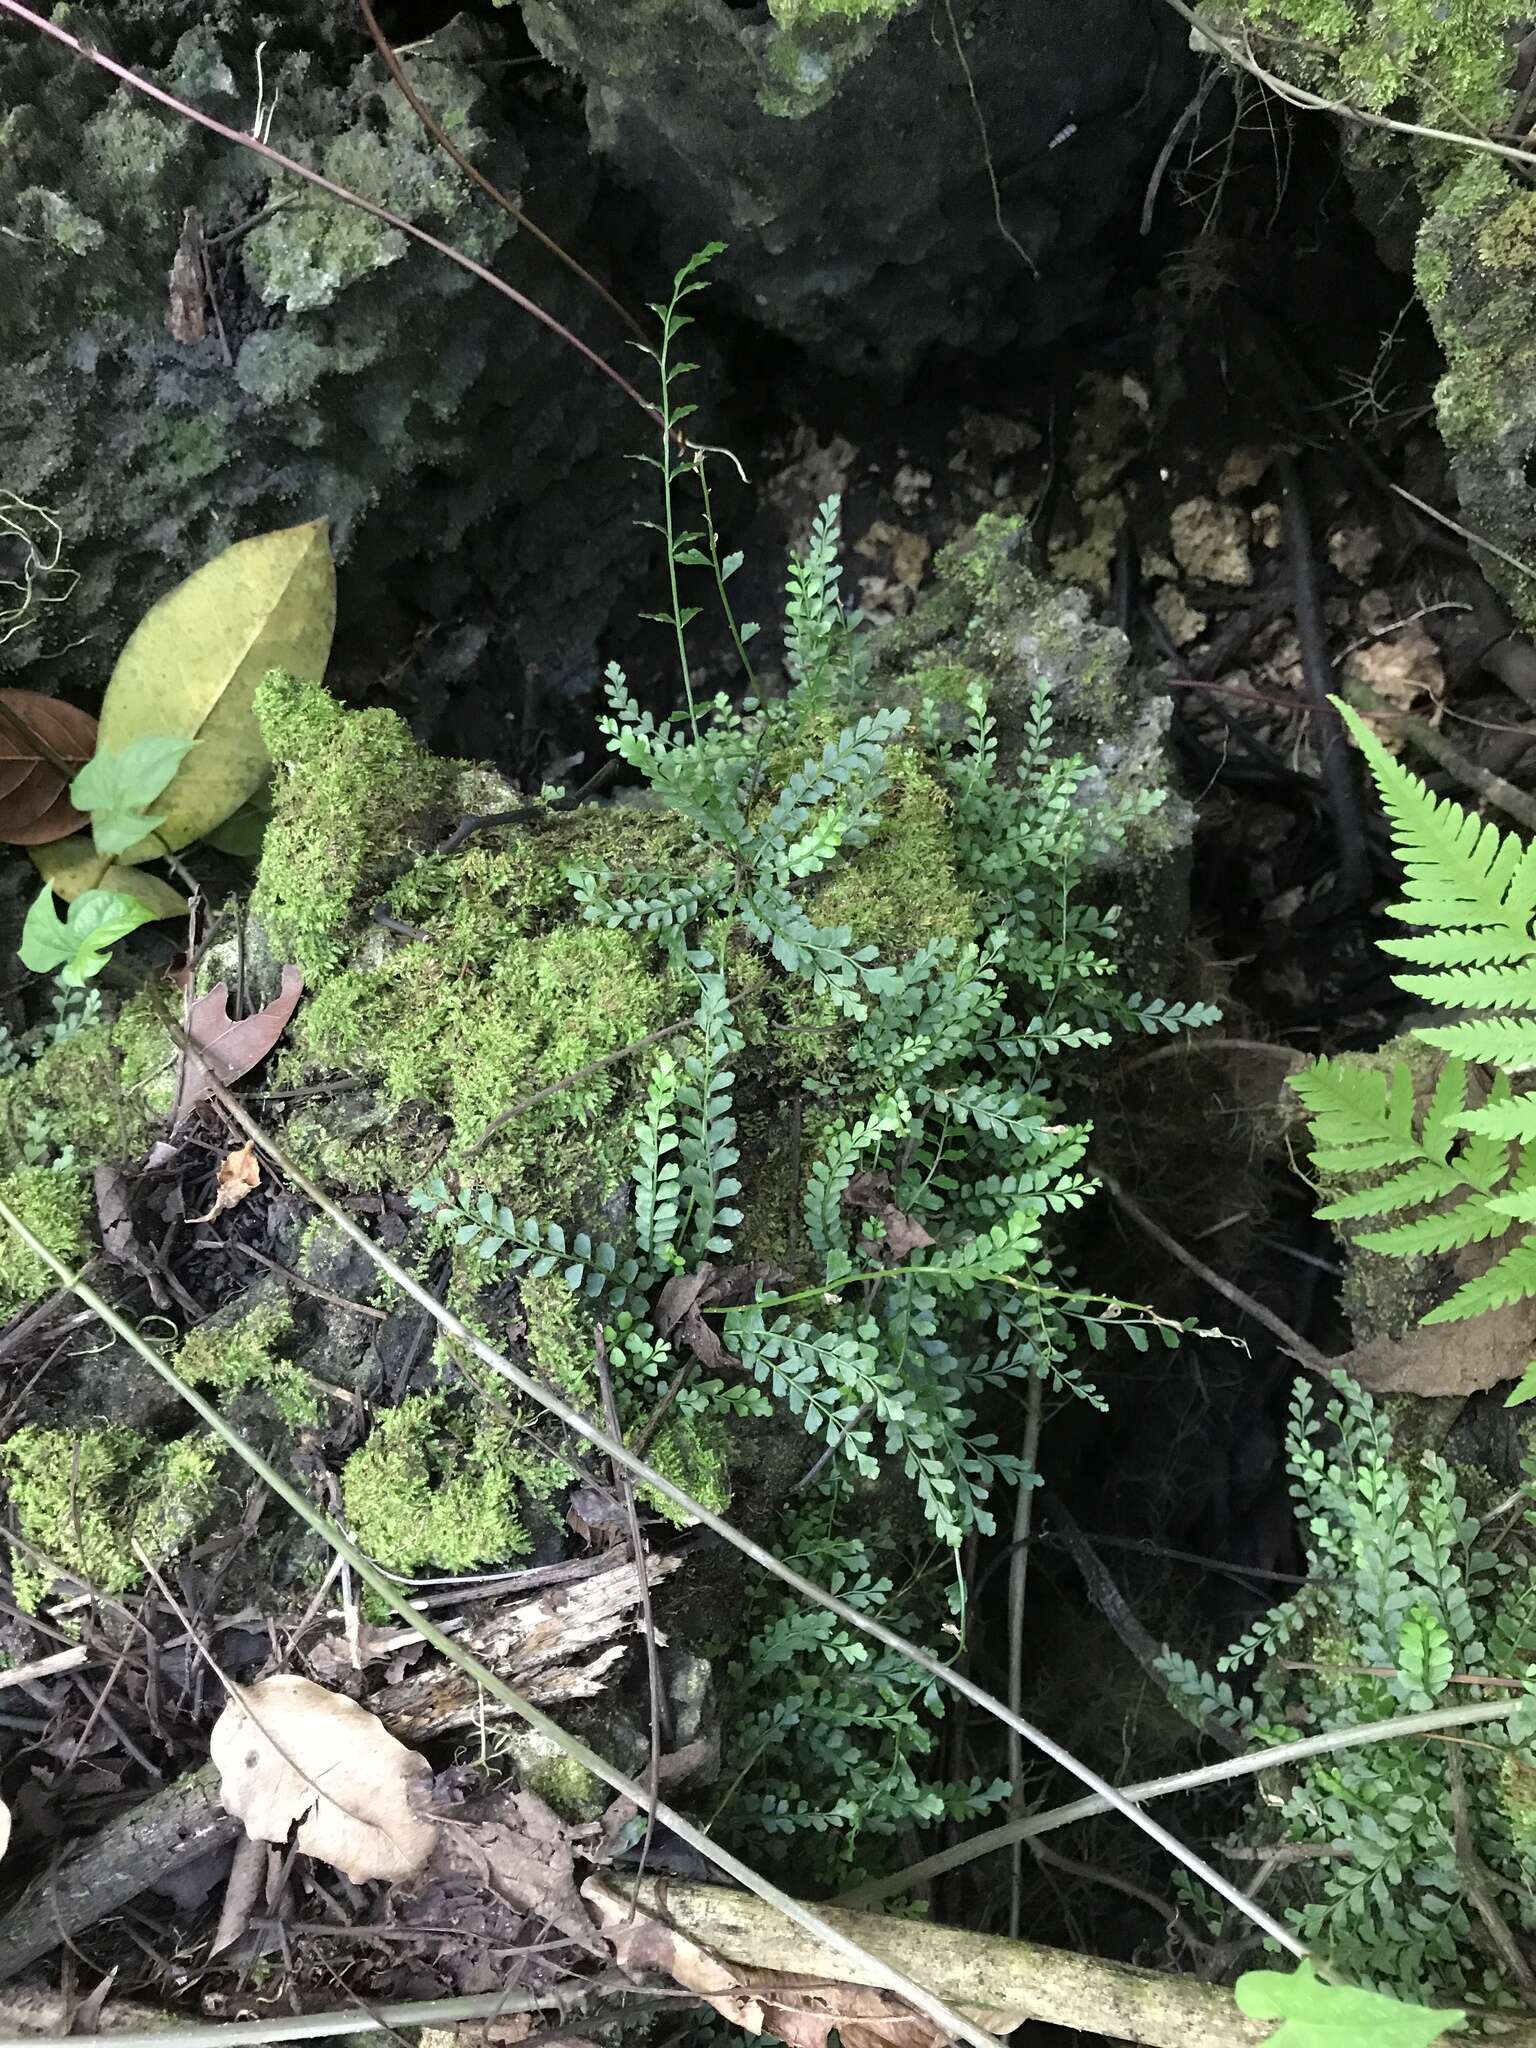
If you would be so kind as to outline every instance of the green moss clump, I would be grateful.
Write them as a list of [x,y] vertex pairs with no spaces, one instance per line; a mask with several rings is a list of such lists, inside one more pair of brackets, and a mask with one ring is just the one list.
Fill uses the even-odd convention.
[[133,997],[115,1021],[85,1025],[0,1082],[0,1166],[20,1165],[24,1161],[23,1140],[30,1118],[41,1111],[51,1147],[72,1148],[74,1164],[82,1171],[142,1151],[156,1122],[168,1107],[174,1086],[175,1048],[146,996]]
[[1477,254],[1484,263],[1510,269],[1525,270],[1536,268],[1536,191],[1522,188],[1507,191],[1499,208],[1480,230],[1477,239]]
[[[51,1252],[71,1268],[79,1267],[87,1250],[87,1223],[91,1205],[91,1184],[87,1173],[76,1169],[59,1170],[47,1167],[19,1167],[0,1179],[0,1196]],[[51,1293],[59,1285],[56,1272],[7,1229],[0,1245],[0,1317],[8,1317],[20,1308]]]
[[515,1488],[516,1443],[510,1427],[455,1415],[443,1395],[417,1395],[378,1415],[366,1443],[347,1460],[342,1475],[343,1505],[350,1531],[360,1546],[387,1569],[410,1572],[426,1566],[454,1573],[506,1562],[529,1551],[530,1540],[516,1510]]
[[195,1531],[211,1509],[217,1452],[209,1440],[193,1435],[159,1447],[135,1431],[117,1424],[91,1429],[22,1428],[0,1450],[0,1462],[21,1536],[48,1560],[47,1565],[23,1554],[13,1560],[13,1582],[19,1604],[32,1613],[61,1570],[104,1594],[120,1595],[143,1577],[135,1545],[157,1565],[172,1555]]
[[[425,920],[426,942],[398,946],[377,965],[334,973],[318,985],[300,1020],[299,1041],[306,1055],[325,1068],[360,1068],[377,1077],[389,1104],[424,1103],[451,1118],[459,1141],[472,1143],[504,1110],[673,1020],[691,999],[648,937],[570,922],[569,889],[555,864],[531,861],[525,848],[499,852],[481,848],[463,861],[452,880],[425,862],[426,875],[409,878],[395,896],[403,921]],[[637,1074],[622,1061],[564,1088],[514,1119],[476,1172],[495,1181],[505,1201],[547,1213],[561,1191],[601,1200],[623,1179],[628,1163],[625,1107],[633,1098]],[[556,900],[567,922],[539,930]],[[434,899],[446,880],[455,892],[446,903]]]
[[273,814],[267,829],[252,913],[265,925],[274,951],[299,966],[313,989],[340,965],[346,944],[393,873],[415,822],[442,801],[451,781],[451,768],[419,747],[397,715],[382,708],[349,714],[320,686],[273,671],[256,689],[255,714],[276,767]]
[[266,1301],[249,1308],[228,1323],[213,1319],[190,1332],[176,1356],[176,1370],[193,1385],[207,1387],[227,1397],[255,1387],[266,1393],[278,1415],[294,1429],[317,1426],[323,1418],[322,1400],[306,1372],[279,1355],[278,1348],[292,1332],[292,1314],[284,1301]]
[[559,1816],[572,1824],[597,1818],[612,1798],[608,1787],[584,1766],[556,1746],[551,1740],[532,1730],[509,1730],[504,1739],[524,1787],[540,1798]]
[[976,898],[959,879],[949,797],[911,748],[891,748],[886,760],[892,786],[884,802],[881,825],[868,846],[835,864],[812,905],[819,924],[850,927],[857,945],[874,945],[884,960],[905,959],[928,941],[949,937],[961,942],[980,936],[981,920]]

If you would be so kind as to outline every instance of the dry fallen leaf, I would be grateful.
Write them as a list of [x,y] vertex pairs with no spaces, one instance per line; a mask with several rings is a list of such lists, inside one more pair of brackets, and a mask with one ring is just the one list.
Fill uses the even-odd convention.
[[253,1141],[247,1141],[244,1145],[231,1151],[220,1161],[216,1176],[216,1198],[213,1206],[206,1214],[187,1219],[192,1223],[205,1223],[235,1207],[261,1184],[260,1166],[255,1156]]
[[424,1758],[402,1744],[365,1708],[302,1677],[278,1676],[238,1689],[211,1732],[209,1756],[221,1775],[220,1795],[226,1810],[243,1822],[251,1839],[286,1843],[292,1831],[298,1850],[333,1865],[354,1881],[414,1878],[424,1869],[438,1843],[438,1824],[418,1810],[432,1771]]
[[1197,496],[1176,506],[1170,516],[1170,541],[1175,557],[1186,574],[1198,580],[1235,588],[1252,582],[1252,565],[1248,544],[1251,530],[1247,514],[1240,507]]
[[[892,1994],[868,1986],[828,1985],[823,1979],[722,1960],[672,1927],[640,1910],[600,1878],[590,1878],[581,1893],[597,1911],[600,1927],[621,1969],[632,1975],[650,1971],[666,1975],[706,2000],[727,2021],[753,2036],[769,2032],[791,2048],[825,2048],[834,2030],[845,2048],[939,2048],[951,2038]],[[977,2012],[969,2015],[995,2032],[1006,2033],[1021,2022],[1018,2013]]]
[[537,1921],[554,1928],[584,1948],[602,1951],[595,1942],[591,1920],[578,1895],[569,1828],[534,1794],[522,1791],[496,1801],[503,1818],[456,1820],[442,1829],[428,1876],[433,1880],[468,1878],[489,1888],[508,1904]]
[[280,994],[258,1012],[237,1021],[230,1018],[226,983],[219,982],[192,1006],[185,1028],[193,1049],[185,1054],[171,1119],[173,1128],[218,1084],[227,1086],[253,1069],[272,1049],[282,1035],[296,1007],[304,985],[298,967],[283,967]]
[[861,1172],[854,1175],[843,1197],[844,1206],[855,1213],[867,1214],[879,1222],[885,1234],[881,1250],[887,1263],[899,1262],[919,1250],[933,1246],[936,1240],[922,1225],[895,1204],[889,1175],[883,1173]]

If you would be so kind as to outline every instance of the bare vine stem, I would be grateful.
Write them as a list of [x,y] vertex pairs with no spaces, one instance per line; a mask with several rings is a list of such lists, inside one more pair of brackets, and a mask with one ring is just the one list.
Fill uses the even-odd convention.
[[410,221],[254,137],[224,123],[122,65],[18,0],[0,0],[1,9],[70,50],[76,57],[103,70],[135,92],[352,207],[363,212],[434,251],[500,293],[576,351],[656,423],[660,419],[656,407],[594,349],[522,292],[468,255]]

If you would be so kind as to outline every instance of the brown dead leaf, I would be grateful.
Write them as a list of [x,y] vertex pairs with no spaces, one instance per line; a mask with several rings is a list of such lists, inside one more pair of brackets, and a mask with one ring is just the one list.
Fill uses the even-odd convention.
[[[755,2036],[768,2032],[791,2048],[825,2048],[834,2030],[845,2048],[941,2048],[951,2037],[892,1994],[869,1986],[828,1985],[824,1979],[733,1962],[728,1964],[672,1927],[643,1912],[599,1877],[592,1877],[582,1886],[582,1894],[597,1911],[600,1929],[621,1969],[632,1975],[648,1972],[663,1974],[702,1997],[730,2023]],[[969,2016],[997,2033],[1006,2033],[1020,2023],[1021,2014],[972,2011]]]
[[626,1540],[628,1535],[628,1518],[621,1502],[615,1493],[608,1489],[594,1486],[582,1486],[574,1489],[568,1499],[566,1520],[573,1532],[591,1547],[605,1549]]
[[760,1286],[775,1289],[788,1284],[789,1275],[769,1262],[756,1261],[720,1269],[706,1262],[692,1272],[673,1276],[663,1288],[657,1307],[657,1327],[663,1338],[692,1350],[706,1370],[717,1370],[728,1358],[715,1326],[703,1316],[706,1308],[739,1305],[753,1301]]
[[432,1772],[425,1759],[402,1744],[365,1708],[302,1677],[278,1675],[238,1689],[211,1732],[209,1756],[221,1775],[220,1795],[226,1810],[244,1823],[251,1839],[286,1843],[292,1831],[298,1850],[333,1865],[356,1883],[373,1878],[412,1879],[424,1869],[439,1841],[439,1825],[419,1809]]
[[855,1174],[843,1196],[844,1206],[857,1214],[867,1214],[879,1221],[884,1231],[883,1252],[889,1262],[898,1262],[916,1251],[934,1246],[935,1240],[923,1226],[894,1203],[889,1176],[883,1173],[862,1172]]
[[302,975],[296,965],[283,967],[280,994],[258,1012],[239,1020],[230,1019],[227,986],[221,981],[193,1005],[185,1029],[192,1048],[185,1053],[171,1120],[174,1128],[218,1085],[228,1086],[252,1070],[274,1048],[290,1020],[303,989]]
[[[1349,653],[1343,666],[1346,680],[1367,685],[1384,707],[1422,713],[1435,725],[1442,719],[1446,680],[1438,646],[1421,623],[1415,620],[1390,635]],[[1367,721],[1391,751],[1401,751],[1404,741],[1399,721],[1390,717],[1375,719],[1366,713]]]
[[498,1802],[505,1819],[451,1820],[442,1827],[427,1875],[433,1882],[464,1877],[489,1889],[519,1911],[549,1925],[588,1950],[596,1948],[592,1923],[577,1888],[570,1832],[549,1807],[535,1795],[524,1791]]
[[[20,845],[40,845],[64,838],[79,830],[87,820],[68,802],[68,783],[96,750],[97,720],[68,704],[29,690],[0,689],[0,705],[9,716],[0,716],[0,841]],[[47,756],[51,753],[68,771],[67,775]]]
[[1380,1336],[1328,1363],[1343,1370],[1373,1394],[1410,1393],[1425,1396],[1467,1396],[1519,1378],[1536,1349],[1536,1315],[1527,1301],[1483,1314],[1471,1321],[1418,1327],[1401,1340]]
[[247,1141],[244,1145],[229,1152],[219,1163],[216,1176],[216,1198],[213,1206],[206,1214],[186,1219],[191,1223],[204,1223],[237,1206],[262,1183],[260,1166],[255,1156],[253,1141]]

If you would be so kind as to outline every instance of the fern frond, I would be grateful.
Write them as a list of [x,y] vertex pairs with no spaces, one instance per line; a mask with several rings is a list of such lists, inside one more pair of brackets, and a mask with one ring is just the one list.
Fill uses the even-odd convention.
[[1509,1219],[1493,1209],[1482,1193],[1446,1212],[1428,1214],[1385,1230],[1357,1233],[1354,1241],[1364,1249],[1401,1257],[1421,1257],[1448,1252],[1501,1235],[1509,1226]]
[[438,1223],[453,1228],[454,1243],[484,1261],[503,1263],[514,1269],[528,1268],[531,1277],[542,1277],[558,1269],[566,1287],[594,1299],[607,1293],[620,1300],[639,1277],[638,1260],[621,1258],[611,1242],[594,1242],[585,1231],[570,1237],[559,1223],[518,1218],[488,1192],[473,1194],[465,1188],[453,1195],[440,1177],[411,1193],[411,1205],[432,1215]]
[[1522,965],[1456,968],[1433,974],[1392,976],[1398,987],[1438,1007],[1492,1010],[1530,1006],[1533,998],[1533,965],[1529,959]]
[[[1492,1015],[1451,1025],[1417,1027],[1414,1033],[1415,1038],[1465,1059],[1511,1071],[1536,1067],[1536,1016],[1522,1018]],[[1527,975],[1526,993],[1522,1000],[1536,1009],[1536,966]]]
[[636,1153],[634,1174],[636,1237],[642,1251],[655,1267],[665,1264],[677,1237],[680,1220],[680,1163],[677,1156],[679,1145],[675,1109],[683,1076],[672,1054],[662,1051],[653,1066],[645,1102],[635,1132]]
[[711,964],[697,974],[700,996],[698,1014],[699,1050],[683,1059],[676,1092],[679,1133],[679,1192],[686,1205],[681,1226],[689,1254],[697,1260],[730,1252],[730,1233],[741,1222],[742,1212],[732,1205],[742,1186],[733,1171],[741,1156],[735,1142],[737,1129],[731,1106],[735,1076],[728,1064],[743,1042],[733,1020],[724,980]]
[[1341,715],[1368,760],[1392,825],[1395,847],[1404,870],[1404,899],[1388,911],[1403,921],[1435,929],[1491,926],[1531,948],[1530,923],[1536,907],[1536,847],[1526,847],[1514,833],[1503,834],[1451,799],[1439,799],[1381,744],[1364,720],[1347,705],[1335,701]]
[[1334,1221],[1381,1215],[1453,1195],[1467,1183],[1455,1165],[1425,1159],[1377,1185],[1342,1197],[1318,1209],[1316,1213],[1321,1220]]
[[1422,1320],[1427,1325],[1463,1320],[1536,1295],[1536,1237],[1522,1239],[1482,1275],[1464,1285],[1447,1301],[1428,1313]]
[[1466,1112],[1461,1121],[1464,1129],[1501,1143],[1528,1144],[1536,1140],[1536,1092],[1515,1096],[1506,1095],[1499,1099],[1491,1098],[1478,1109]]
[[1412,1077],[1405,1064],[1398,1063],[1389,1076],[1377,1068],[1337,1059],[1321,1059],[1309,1068],[1288,1078],[1290,1087],[1300,1096],[1312,1119],[1312,1135],[1319,1148],[1311,1157],[1322,1171],[1361,1169],[1413,1162],[1423,1155],[1413,1129],[1414,1095]]
[[827,1279],[834,1279],[848,1270],[849,1234],[841,1202],[852,1180],[857,1161],[884,1136],[904,1134],[911,1126],[912,1114],[907,1098],[898,1092],[879,1100],[869,1114],[851,1125],[839,1123],[828,1132],[821,1153],[808,1172],[803,1200],[803,1217],[808,1241],[825,1262]]

